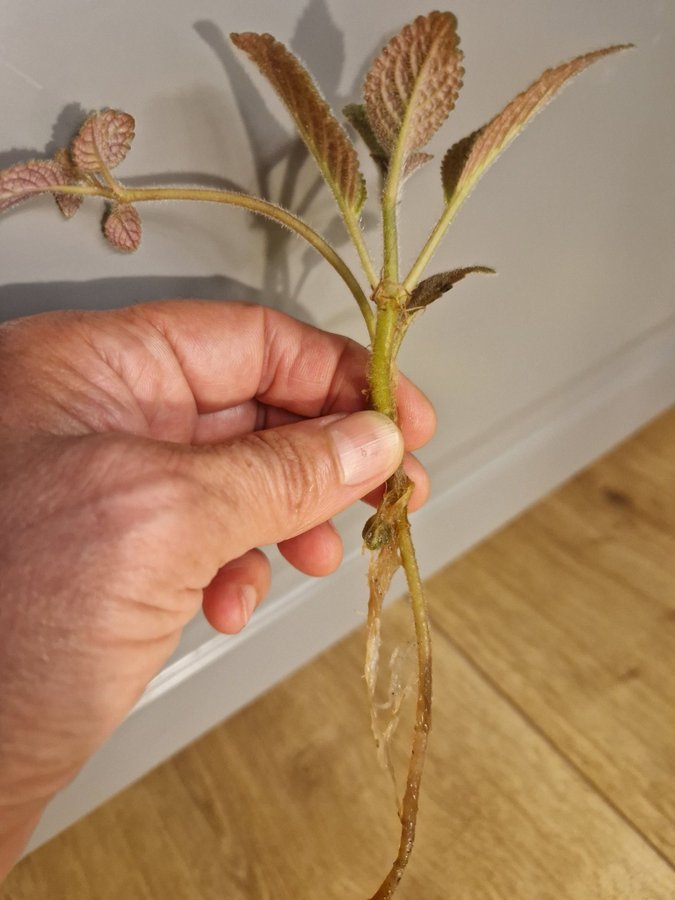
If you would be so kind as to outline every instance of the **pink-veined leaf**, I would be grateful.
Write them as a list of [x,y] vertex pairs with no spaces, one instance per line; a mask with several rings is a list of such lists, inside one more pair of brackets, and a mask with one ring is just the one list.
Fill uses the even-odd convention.
[[99,172],[104,168],[113,169],[125,158],[135,134],[135,122],[133,116],[121,111],[108,109],[100,112],[95,112],[88,117],[71,144],[71,155],[74,165],[83,172]]
[[5,210],[36,195],[48,192],[54,192],[56,188],[70,183],[68,175],[55,160],[31,160],[22,163],[18,163],[0,172],[0,212]]
[[601,58],[632,46],[626,44],[612,46],[581,55],[554,68],[548,69],[524,91],[516,96],[500,113],[484,126],[458,142],[449,149],[444,158],[442,168],[442,176],[444,191],[448,201],[455,197],[461,200],[468,194],[483,174],[537,113],[576,75]]
[[[74,215],[82,204],[84,197],[79,195],[73,194],[58,193],[54,195],[57,206],[64,217],[68,219]],[[76,183],[83,179],[78,179],[77,174],[69,154],[67,150],[61,148],[55,153],[54,160],[68,177],[69,183]]]
[[444,121],[454,106],[462,83],[463,72],[456,17],[450,12],[433,12],[426,16],[420,16],[407,26],[387,44],[372,64],[364,85],[364,96],[367,118],[381,146],[390,156],[399,143],[403,160],[425,145]]
[[140,244],[142,227],[140,217],[135,207],[129,204],[115,204],[110,210],[103,220],[103,231],[106,238],[112,246],[123,252],[134,252]]
[[357,153],[349,137],[319,92],[311,76],[296,57],[281,43],[270,35],[249,32],[230,35],[233,43],[246,53],[272,85],[290,113],[303,140],[316,161],[325,179],[341,206],[356,214],[361,210],[366,197],[365,182],[360,170]]
[[413,291],[407,304],[408,309],[412,311],[423,308],[438,299],[458,282],[470,274],[476,273],[487,274],[496,274],[495,270],[489,267],[478,265],[460,268],[445,272],[436,274],[421,281]]

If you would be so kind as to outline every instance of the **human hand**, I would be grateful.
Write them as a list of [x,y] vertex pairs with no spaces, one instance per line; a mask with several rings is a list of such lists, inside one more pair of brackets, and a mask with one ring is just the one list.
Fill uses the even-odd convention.
[[[182,629],[201,606],[212,625],[223,632],[238,632],[269,587],[269,564],[257,545],[277,543],[285,558],[303,572],[321,576],[338,567],[342,545],[329,517],[375,489],[396,469],[404,449],[401,433],[381,415],[363,411],[365,350],[347,339],[318,331],[265,307],[174,301],[103,313],[54,313],[15,321],[0,327],[0,522],[0,877],[10,868],[50,797],[67,783],[122,720],[176,646]],[[423,445],[433,432],[434,416],[428,401],[403,377],[399,387],[400,426],[408,451]],[[416,485],[412,508],[423,502],[428,488],[423,468],[408,455],[405,466]]]

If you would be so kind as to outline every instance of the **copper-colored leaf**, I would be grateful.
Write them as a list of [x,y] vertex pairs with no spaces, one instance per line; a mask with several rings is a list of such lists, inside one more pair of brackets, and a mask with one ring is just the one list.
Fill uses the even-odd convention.
[[[67,194],[62,193],[53,195],[59,209],[65,218],[68,219],[74,215],[82,204],[84,197],[74,194]],[[82,179],[77,179],[77,174],[67,149],[58,149],[54,157],[54,160],[66,174],[70,183],[76,183]]]
[[413,290],[407,305],[411,311],[420,309],[430,304],[452,288],[456,283],[471,273],[496,274],[494,269],[484,266],[470,266],[436,274],[425,279]]
[[129,204],[118,204],[113,206],[105,218],[103,224],[103,232],[108,241],[117,249],[123,252],[132,252],[138,248],[141,238],[141,224],[140,217],[135,207]]
[[134,137],[135,120],[132,116],[124,112],[109,109],[101,112],[96,112],[89,116],[73,141],[71,147],[71,156],[76,167],[83,172],[99,172],[105,167],[112,170],[125,158]]
[[403,169],[403,178],[407,178],[434,158],[433,155],[425,152],[417,152],[410,155],[406,160]]
[[475,143],[481,133],[480,128],[458,141],[447,151],[442,161],[441,174],[445,197],[449,200],[455,192]]
[[[385,176],[389,165],[389,156],[379,143],[370,123],[364,106],[360,104],[350,104],[344,108],[343,113],[360,135],[370,151],[371,156]],[[421,151],[410,155],[405,161],[402,173],[404,180],[424,165],[433,159],[433,155]]]
[[68,176],[55,160],[31,160],[16,164],[0,172],[0,211],[5,210],[35,195],[47,192],[53,192],[55,188],[69,183]]
[[269,34],[249,33],[231,34],[232,42],[247,54],[273,86],[290,113],[302,138],[315,159],[324,177],[334,193],[339,204],[354,213],[358,213],[362,207],[366,196],[365,182],[361,173],[356,151],[348,136],[317,89],[309,73],[288,49]]
[[389,42],[374,61],[367,75],[364,87],[364,98],[368,119],[381,146],[391,155],[400,140],[403,160],[426,144],[453,108],[462,83],[463,70],[461,66],[462,54],[458,47],[457,20],[450,12],[433,12],[428,15],[418,17]]
[[579,56],[557,67],[546,70],[529,88],[515,97],[499,114],[483,127],[451,147],[444,158],[442,172],[444,190],[447,198],[464,199],[482,175],[498,156],[523,129],[526,125],[553,97],[570,79],[601,58],[633,45],[615,45]]
[[350,104],[343,108],[343,114],[358,133],[366,145],[372,158],[377,164],[383,172],[386,172],[388,161],[388,155],[379,143],[377,138],[368,119],[365,107],[361,104]]

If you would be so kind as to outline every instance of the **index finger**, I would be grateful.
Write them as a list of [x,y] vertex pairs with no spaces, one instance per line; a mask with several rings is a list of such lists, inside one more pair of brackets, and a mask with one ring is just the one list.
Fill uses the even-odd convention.
[[[161,333],[172,349],[195,399],[199,413],[207,413],[238,405],[252,399],[302,417],[315,417],[338,412],[352,412],[365,408],[367,392],[366,370],[368,354],[365,348],[349,338],[321,330],[268,307],[232,302],[171,301],[160,303],[143,304],[133,308],[133,313]],[[416,449],[428,441],[435,427],[435,415],[431,404],[424,394],[402,375],[397,388],[400,424],[408,449]]]

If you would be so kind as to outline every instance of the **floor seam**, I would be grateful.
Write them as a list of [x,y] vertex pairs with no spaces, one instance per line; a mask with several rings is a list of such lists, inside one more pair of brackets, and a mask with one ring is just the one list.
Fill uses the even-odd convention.
[[434,617],[430,614],[430,621],[435,634],[443,637],[452,648],[483,682],[489,686],[529,728],[533,730],[547,745],[603,802],[644,843],[664,862],[675,875],[675,862],[636,824],[593,779],[586,771],[559,746],[551,735],[509,694],[499,684],[465,649],[457,640],[435,621]]

